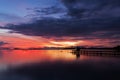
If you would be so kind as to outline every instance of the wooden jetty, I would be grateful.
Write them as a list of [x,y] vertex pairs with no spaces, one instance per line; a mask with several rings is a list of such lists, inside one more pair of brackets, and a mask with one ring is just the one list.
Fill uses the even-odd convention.
[[99,56],[119,56],[120,58],[120,48],[116,47],[118,48],[81,48],[75,47],[77,48],[73,49],[72,53],[76,55],[86,55]]
[[108,48],[105,48],[107,49],[100,48],[102,49],[80,49],[80,54],[89,55],[102,56],[120,56],[120,52],[117,51],[117,50],[110,48],[112,49]]

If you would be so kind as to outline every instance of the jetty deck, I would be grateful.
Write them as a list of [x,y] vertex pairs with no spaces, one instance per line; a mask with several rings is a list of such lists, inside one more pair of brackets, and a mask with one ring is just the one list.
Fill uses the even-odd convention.
[[100,56],[120,56],[120,49],[110,48],[78,48],[80,49],[76,48],[72,50],[74,51],[72,53],[76,55],[80,54],[81,55],[87,55]]

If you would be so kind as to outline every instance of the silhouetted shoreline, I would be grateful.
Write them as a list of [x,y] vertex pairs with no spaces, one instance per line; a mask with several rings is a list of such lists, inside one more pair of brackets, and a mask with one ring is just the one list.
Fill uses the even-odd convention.
[[15,48],[4,47],[0,47],[0,50],[58,50],[56,49],[60,50],[59,49],[65,50],[69,49],[68,50],[72,49],[76,49],[76,48],[80,50],[81,49],[112,49],[120,51],[118,50],[120,50],[120,46],[110,47],[100,47],[102,48],[96,47],[89,47],[89,48],[78,46],[74,46],[72,47],[50,47],[36,48],[33,47],[29,48],[19,48],[15,47]]

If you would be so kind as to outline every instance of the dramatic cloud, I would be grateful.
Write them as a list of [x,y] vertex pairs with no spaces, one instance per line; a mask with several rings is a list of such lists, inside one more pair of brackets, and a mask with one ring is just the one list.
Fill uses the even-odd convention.
[[78,37],[83,36],[87,38],[88,37],[93,37],[108,38],[114,37],[115,39],[116,37],[119,38],[120,36],[117,34],[120,34],[119,30],[120,30],[119,24],[119,20],[115,18],[116,19],[111,18],[113,19],[99,19],[95,20],[97,19],[90,20],[92,19],[88,20],[65,20],[61,19],[63,20],[53,19],[39,20],[33,23],[29,24],[13,25],[8,25],[7,29],[8,28],[14,30],[16,32],[28,35],[40,36],[44,36],[47,37],[45,36],[49,37],[47,36],[60,37],[67,36]]
[[94,18],[98,17],[96,18],[100,17],[98,18],[109,17],[116,17],[120,16],[120,1],[118,0],[108,0],[110,1],[106,0],[61,0],[64,5],[65,5],[68,10],[68,15],[70,15],[76,18]]
[[[103,40],[112,44],[120,44],[120,30],[119,32],[120,28],[120,1],[118,0],[91,0],[93,1],[87,0],[60,0],[64,7],[54,7],[46,8],[42,9],[38,8],[33,9],[33,10],[36,14],[34,15],[37,16],[41,17],[41,15],[44,15],[42,19],[34,20],[32,23],[16,25],[7,25],[5,28],[13,30],[13,32],[27,35],[36,36],[41,36],[47,38],[53,37],[57,40],[62,40],[63,37],[71,37],[73,41],[74,40],[94,40],[98,41],[99,38],[99,43],[103,41]],[[55,14],[61,14],[63,13],[67,13],[63,15],[67,17],[65,17],[55,18],[59,16]],[[50,16],[51,14],[52,16],[52,17]]]
[[61,18],[66,17],[67,13],[66,8],[62,5],[55,5],[47,7],[40,8],[42,7],[28,8],[26,9],[31,12],[31,13],[26,16],[31,17],[35,19],[36,17],[38,19],[51,18],[49,17],[54,18]]

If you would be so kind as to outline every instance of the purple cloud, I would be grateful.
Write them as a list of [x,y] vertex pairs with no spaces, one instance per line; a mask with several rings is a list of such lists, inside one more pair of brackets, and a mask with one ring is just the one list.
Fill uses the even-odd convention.
[[[16,25],[7,25],[5,28],[13,30],[13,32],[19,33],[27,35],[36,36],[40,36],[48,38],[53,37],[57,39],[64,37],[75,37],[72,39],[77,40],[92,40],[97,39],[106,40],[112,40],[111,42],[109,41],[109,43],[113,43],[120,44],[119,39],[120,41],[120,22],[120,5],[119,7],[120,1],[118,0],[108,0],[110,1],[104,0],[96,0],[92,1],[88,0],[61,0],[61,2],[64,6],[66,8],[53,7],[41,9],[40,8],[36,8],[32,10],[36,13],[35,16],[40,17],[41,17],[41,13],[43,15],[45,15],[45,17],[35,20],[33,18],[33,22],[31,23],[22,24]],[[66,13],[65,17],[57,18],[56,19],[54,14],[58,14],[60,13]],[[55,17],[49,17],[46,15],[52,15]],[[70,17],[70,18],[67,17],[71,16]]]

